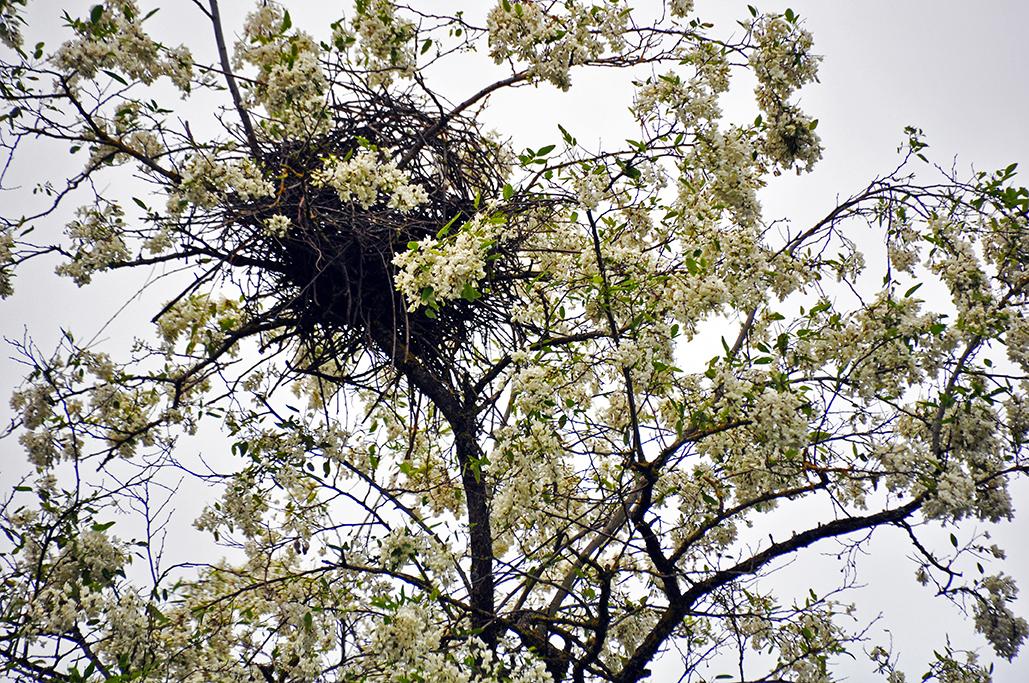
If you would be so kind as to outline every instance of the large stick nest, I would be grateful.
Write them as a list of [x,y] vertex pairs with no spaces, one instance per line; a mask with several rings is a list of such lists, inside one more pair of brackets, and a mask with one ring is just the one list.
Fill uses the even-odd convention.
[[[275,302],[276,316],[287,317],[311,356],[309,362],[344,359],[371,349],[380,356],[408,352],[424,363],[445,371],[472,339],[511,333],[510,308],[518,281],[526,278],[528,266],[517,254],[522,239],[514,226],[490,249],[486,278],[480,283],[481,299],[449,301],[432,316],[422,309],[410,313],[395,286],[394,256],[412,242],[436,236],[445,225],[456,231],[477,213],[486,201],[502,196],[505,181],[501,147],[484,135],[473,119],[459,116],[446,119],[428,112],[413,99],[382,92],[336,108],[334,129],[328,134],[308,141],[291,141],[262,149],[261,165],[268,170],[281,169],[275,199],[236,203],[230,225],[249,225],[247,239],[227,239],[239,244],[237,256],[252,264],[263,263],[258,279],[261,295]],[[402,169],[428,192],[428,201],[406,214],[386,206],[387,196],[368,208],[341,200],[335,189],[312,184],[311,175],[330,155],[343,160],[364,144],[391,151],[396,159],[409,158]],[[279,238],[268,234],[259,227],[275,213],[294,221],[288,234]],[[512,217],[545,201],[514,198],[504,203],[503,211]]]

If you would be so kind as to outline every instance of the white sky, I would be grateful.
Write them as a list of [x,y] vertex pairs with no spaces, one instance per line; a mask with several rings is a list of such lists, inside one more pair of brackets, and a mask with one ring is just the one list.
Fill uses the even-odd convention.
[[[957,168],[991,170],[1015,162],[1028,163],[1029,59],[1029,2],[1014,0],[959,2],[952,0],[898,0],[753,2],[762,12],[794,8],[814,34],[816,51],[824,56],[818,83],[802,91],[804,109],[820,120],[818,131],[825,145],[824,158],[811,176],[777,178],[762,195],[767,217],[787,217],[803,225],[830,210],[836,197],[850,194],[894,167],[905,124],[923,128],[934,160],[948,166],[956,155]],[[913,566],[899,555],[893,542],[904,540],[887,532],[876,537],[872,554],[860,562],[860,577],[870,587],[854,595],[865,618],[887,608],[892,611],[883,625],[892,629],[909,680],[917,680],[948,631],[956,644],[983,648],[984,642],[948,603],[934,599],[913,580]],[[611,135],[627,118],[627,88],[602,77],[579,73],[567,94],[546,86],[499,94],[492,103],[490,121],[500,132],[537,147],[557,140],[556,122],[561,122],[583,142]],[[78,339],[96,334],[139,280],[139,275],[95,278],[100,283],[80,290],[52,274],[53,262],[32,265],[15,280],[16,296],[0,303],[0,334],[20,339],[26,327],[45,350],[53,347],[62,326],[74,330]],[[1029,484],[1023,482],[1013,489],[1019,521],[999,526],[994,535],[1010,553],[1004,570],[1020,579],[1025,596],[1018,602],[1022,616],[1029,614]],[[164,12],[156,29],[172,43],[186,42],[202,56],[207,26],[186,0],[175,0],[175,12]],[[62,6],[74,15],[88,12],[88,3],[35,1],[28,39],[55,35]],[[291,2],[294,25],[324,36],[339,3]],[[728,32],[747,14],[746,3],[733,0],[698,0],[698,14]],[[458,99],[481,88],[494,71],[486,68],[439,74],[441,87]],[[41,170],[62,167],[64,157],[38,154],[14,169],[13,179],[29,185]],[[132,306],[122,320],[101,335],[123,346],[139,318],[153,315],[148,307]],[[23,468],[15,442],[0,441],[0,471],[6,484]],[[1029,680],[1028,650],[1015,664],[998,663],[996,683],[1020,683]],[[20,378],[22,368],[0,351],[0,394],[7,395]],[[777,580],[794,588],[820,579],[805,562]],[[28,211],[24,194],[0,195],[6,215]],[[727,113],[742,117],[749,112],[746,95],[725,101]],[[223,14],[238,18],[250,2],[223,0]],[[424,0],[422,6],[448,10],[456,3]],[[9,415],[5,399],[0,406],[0,418]],[[71,169],[81,160],[66,160]]]

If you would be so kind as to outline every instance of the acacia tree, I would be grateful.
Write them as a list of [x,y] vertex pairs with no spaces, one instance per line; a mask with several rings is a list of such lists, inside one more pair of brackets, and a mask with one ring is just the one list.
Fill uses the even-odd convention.
[[[821,155],[820,141],[794,92],[817,77],[811,38],[796,15],[751,14],[728,36],[694,16],[690,0],[636,8],[620,1],[505,1],[482,12],[444,14],[386,0],[361,0],[319,40],[293,26],[289,12],[272,2],[255,7],[238,36],[226,35],[217,0],[191,3],[210,62],[150,37],[154,19],[131,0],[110,0],[64,20],[71,37],[57,48],[22,45],[24,0],[0,2],[2,141],[8,165],[35,151],[70,146],[75,169],[39,182],[37,214],[4,216],[0,238],[0,293],[10,296],[18,265],[56,258],[57,272],[83,286],[103,273],[145,268],[155,332],[143,332],[121,356],[66,335],[55,351],[18,343],[29,374],[12,399],[15,435],[36,470],[4,498],[0,662],[12,681],[639,681],[659,666],[686,679],[829,681],[835,656],[867,656],[889,681],[903,681],[893,653],[850,617],[848,571],[831,592],[778,596],[762,579],[788,561],[805,562],[830,547],[845,567],[882,526],[901,530],[919,582],[961,606],[1000,657],[1014,658],[1028,628],[1008,607],[1017,591],[980,531],[940,546],[933,531],[968,518],[993,522],[1012,516],[1007,482],[1027,469],[1029,338],[1029,192],[1011,184],[1015,168],[963,178],[925,164],[925,142],[910,128],[901,164],[807,226],[766,221],[756,195],[772,174],[808,171]],[[521,152],[482,124],[491,93],[520,86],[528,109],[538,87],[570,88],[577,70],[604,67],[632,74],[638,139],[592,149],[555,121],[555,140]],[[443,96],[446,63],[488,58],[500,74],[456,103]],[[739,70],[752,73],[760,116],[748,125],[724,121],[718,102]],[[948,647],[928,666],[927,681],[986,681],[989,667]],[[723,342],[714,357],[697,355],[705,334]],[[184,542],[183,520],[211,542]]]

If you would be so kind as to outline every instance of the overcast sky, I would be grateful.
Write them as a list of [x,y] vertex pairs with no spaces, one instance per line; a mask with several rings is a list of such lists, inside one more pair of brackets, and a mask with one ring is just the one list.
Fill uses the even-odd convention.
[[[793,7],[814,34],[816,51],[824,56],[818,83],[802,91],[803,106],[820,121],[818,129],[825,146],[824,158],[812,176],[779,178],[762,194],[768,218],[787,217],[799,223],[810,222],[832,208],[836,196],[852,193],[894,167],[905,124],[923,128],[934,160],[947,165],[956,159],[957,168],[990,170],[1015,162],[1029,163],[1029,135],[1026,130],[1029,78],[1024,71],[1029,65],[1029,4],[1023,0],[968,2],[932,0],[898,0],[751,2],[764,11]],[[894,629],[903,668],[914,681],[949,631],[957,644],[984,647],[951,605],[935,600],[913,580],[913,565],[892,551],[888,532],[877,538],[873,548],[881,551],[861,561],[862,579],[870,587],[855,595],[866,618],[887,607],[893,611],[882,625]],[[561,121],[584,142],[609,136],[627,119],[627,86],[612,82],[607,75],[578,74],[568,94],[543,86],[532,92],[521,90],[496,96],[489,119],[500,132],[537,147],[555,140],[554,121]],[[52,275],[53,262],[32,265],[15,280],[16,297],[0,303],[0,334],[20,339],[26,327],[45,350],[54,346],[61,327],[75,329],[77,338],[90,338],[112,316],[139,275],[121,277],[80,290]],[[1015,487],[1015,505],[1022,518],[997,530],[1010,555],[1004,571],[1019,577],[1024,595],[1029,586],[1029,485]],[[182,0],[175,0],[181,15],[165,12],[158,28],[170,42],[187,42],[201,55],[201,17]],[[90,3],[33,2],[29,41],[56,34],[58,7],[68,6],[71,14],[84,14]],[[291,6],[295,24],[322,36],[337,13],[327,3],[297,2]],[[747,16],[746,1],[700,0],[698,13],[731,32],[736,20]],[[492,72],[488,69],[438,74],[442,85],[455,99],[479,89]],[[150,308],[131,307],[124,319],[102,333],[114,345],[124,345],[135,323],[152,315]],[[63,162],[63,158],[39,155],[16,167],[13,179],[30,185],[37,171]],[[1023,683],[1029,679],[1028,651],[1018,663],[998,665],[997,683]],[[0,362],[0,394],[7,395],[20,378],[21,368],[3,353]],[[10,440],[0,443],[0,471],[8,482],[22,458]],[[725,102],[726,113],[743,117],[750,105],[746,92]],[[22,195],[0,195],[6,214],[22,213]],[[238,17],[249,3],[222,0],[227,17]],[[422,4],[448,10],[454,3],[428,0]],[[1029,617],[1029,599],[1022,597],[1019,614]],[[791,578],[787,569],[781,581],[810,580],[810,574]],[[0,416],[10,414],[4,404]]]

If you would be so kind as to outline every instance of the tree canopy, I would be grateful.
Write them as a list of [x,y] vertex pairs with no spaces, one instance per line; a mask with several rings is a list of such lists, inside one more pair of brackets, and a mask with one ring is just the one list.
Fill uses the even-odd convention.
[[[286,5],[259,1],[235,33],[216,0],[184,2],[196,28],[179,46],[162,35],[160,6],[113,0],[63,13],[63,43],[28,45],[25,0],[0,0],[0,141],[7,170],[28,156],[72,153],[35,180],[33,213],[0,208],[0,296],[11,296],[27,263],[45,262],[79,286],[137,271],[144,283],[97,313],[109,317],[130,300],[152,320],[128,344],[81,340],[69,329],[56,349],[15,342],[27,375],[13,395],[6,447],[16,440],[33,472],[0,494],[0,672],[17,681],[342,681],[542,683],[643,680],[830,681],[839,658],[865,658],[884,681],[905,681],[890,645],[852,615],[855,558],[882,528],[897,530],[909,575],[962,610],[999,658],[1014,659],[1029,629],[1010,607],[1018,591],[984,528],[1014,515],[1008,482],[1029,470],[1029,191],[1015,184],[1015,167],[964,174],[932,164],[921,130],[908,127],[897,166],[844,198],[827,198],[824,218],[804,225],[765,217],[758,194],[775,175],[810,172],[823,153],[816,121],[801,108],[798,90],[816,80],[820,59],[800,16],[746,8],[737,25],[717,28],[695,12],[692,0],[508,0],[454,12],[430,3],[358,0],[329,27],[296,27]],[[589,69],[620,73],[631,86],[632,139],[594,143],[576,139],[574,122],[533,106],[542,89],[570,90]],[[522,115],[552,119],[553,137],[523,149],[487,123],[492,96],[516,92]],[[830,589],[782,595],[765,579],[789,562],[810,563],[828,550],[841,571]],[[922,681],[989,681],[989,658],[941,644]],[[719,102],[741,80],[753,88],[754,120],[732,121]]]

